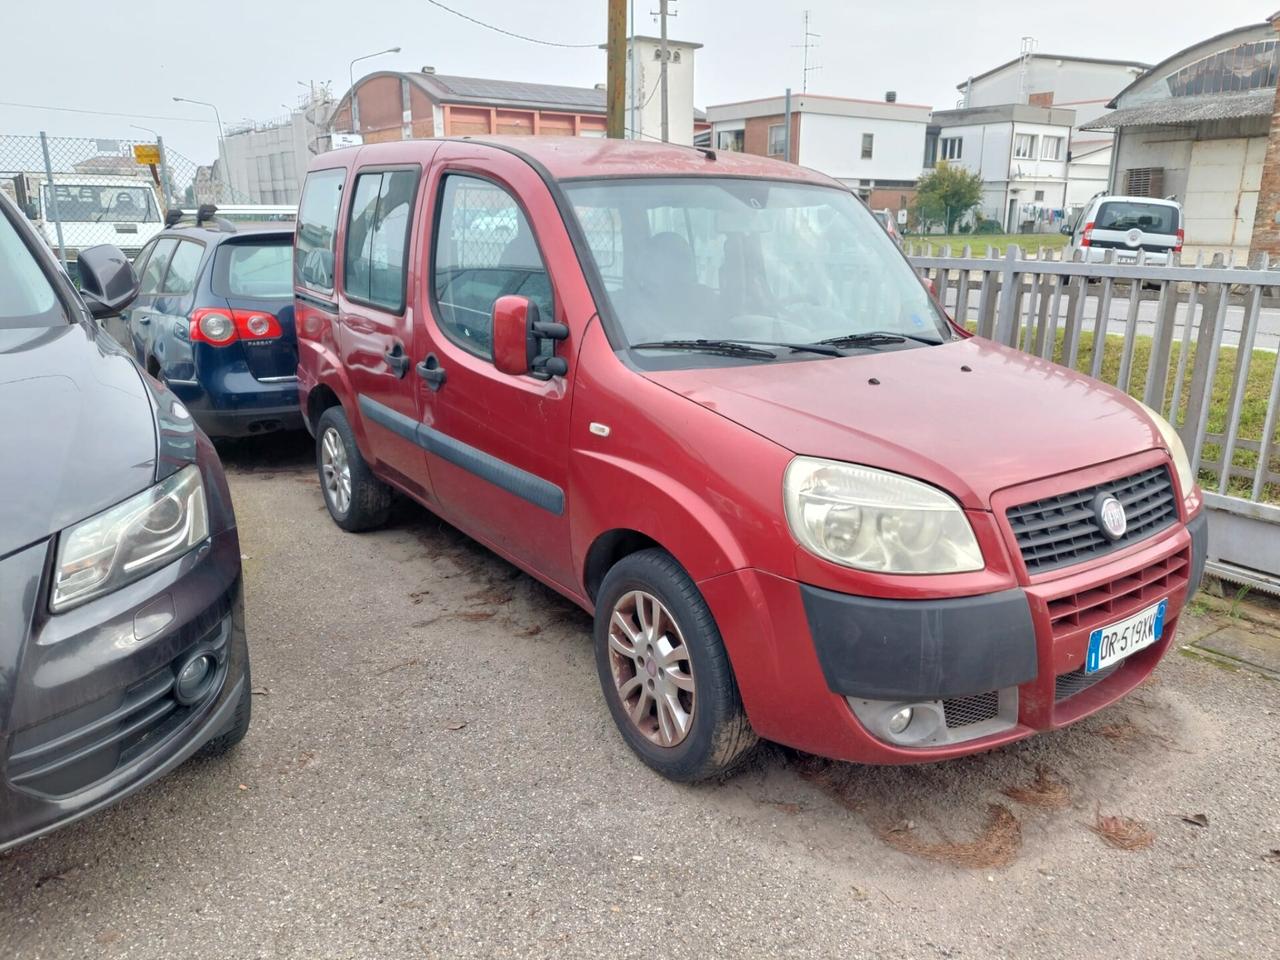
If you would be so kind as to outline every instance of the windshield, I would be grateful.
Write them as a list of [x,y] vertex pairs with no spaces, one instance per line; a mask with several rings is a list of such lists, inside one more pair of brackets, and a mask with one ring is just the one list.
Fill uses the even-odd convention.
[[2,210],[0,210],[0,328],[50,325],[62,322],[66,319],[53,288],[34,257]]
[[218,247],[215,256],[213,283],[214,291],[222,296],[257,298],[293,298],[293,258],[292,237],[282,237],[271,241],[248,243],[244,242],[224,243]]
[[[68,222],[160,222],[151,188],[144,186],[117,186],[63,183],[55,183],[53,194],[57,201],[58,218]],[[53,209],[49,187],[46,183],[43,187],[45,219],[53,219]]]
[[1127,231],[1135,228],[1148,233],[1175,235],[1178,225],[1178,208],[1168,205],[1126,201],[1108,201],[1101,204],[1095,217],[1095,230],[1108,230]]
[[[872,333],[901,334],[903,346],[948,339],[952,331],[888,235],[861,202],[844,190],[779,181],[691,177],[577,182],[565,185],[613,309],[629,344],[698,339],[810,343]],[[811,359],[822,354],[798,353],[788,359]]]

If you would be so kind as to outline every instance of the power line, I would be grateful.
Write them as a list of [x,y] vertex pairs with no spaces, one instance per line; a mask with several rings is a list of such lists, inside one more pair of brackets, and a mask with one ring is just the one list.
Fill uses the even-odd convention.
[[134,119],[144,119],[191,123],[211,123],[215,121],[195,118],[159,115],[143,115],[54,106],[5,101],[0,101],[0,106],[63,112]]
[[437,0],[426,0],[432,5],[460,18],[482,27],[501,34],[528,42],[547,46],[563,48],[597,48],[602,45],[598,42],[592,43],[568,43],[553,41],[531,37],[487,23],[460,11],[452,8]]

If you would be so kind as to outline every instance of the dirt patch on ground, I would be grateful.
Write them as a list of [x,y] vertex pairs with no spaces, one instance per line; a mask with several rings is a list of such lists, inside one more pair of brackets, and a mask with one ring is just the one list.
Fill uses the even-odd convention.
[[1035,776],[1027,783],[1005,787],[1002,791],[1007,797],[1024,806],[1044,808],[1060,808],[1068,806],[1070,802],[1070,792],[1065,782],[1055,776],[1044,765],[1037,766]]

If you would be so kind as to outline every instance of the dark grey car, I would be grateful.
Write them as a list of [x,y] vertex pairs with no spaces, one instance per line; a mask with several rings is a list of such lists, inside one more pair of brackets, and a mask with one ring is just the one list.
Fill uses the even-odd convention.
[[141,369],[99,326],[99,318],[119,312],[137,291],[137,277],[122,253],[110,246],[80,252],[80,293],[12,203],[0,194],[0,851],[110,803],[172,769],[196,752],[221,753],[244,737],[250,718],[249,666],[243,619],[241,557],[231,500],[218,456],[177,399]]

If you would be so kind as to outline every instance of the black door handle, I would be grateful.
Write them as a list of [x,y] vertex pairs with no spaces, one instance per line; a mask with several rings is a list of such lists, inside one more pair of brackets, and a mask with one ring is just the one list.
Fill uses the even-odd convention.
[[403,378],[409,366],[410,358],[405,352],[401,343],[397,342],[383,354],[387,365],[397,378]]
[[435,354],[431,353],[422,361],[415,366],[418,374],[427,384],[432,391],[437,391],[446,381],[446,371],[440,364]]

